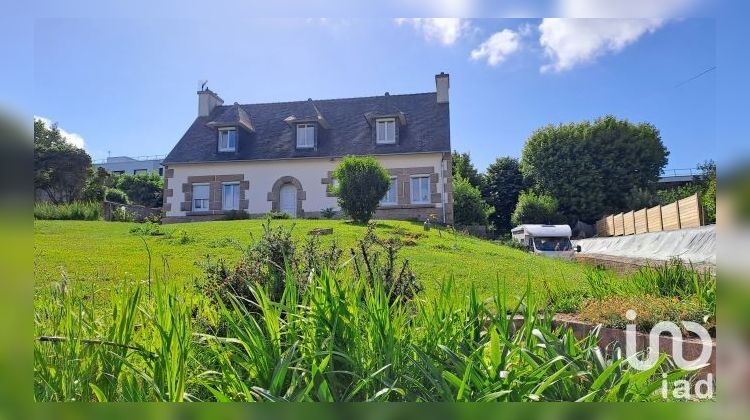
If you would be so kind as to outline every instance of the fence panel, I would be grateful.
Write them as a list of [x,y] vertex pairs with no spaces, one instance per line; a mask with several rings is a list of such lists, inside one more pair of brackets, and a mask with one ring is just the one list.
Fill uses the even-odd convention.
[[681,228],[692,228],[701,226],[701,209],[698,194],[676,201],[679,209],[680,223]]
[[615,228],[614,215],[611,215],[605,219],[607,219],[607,231],[610,237],[615,235]]
[[595,227],[596,225],[596,231],[598,236],[603,237],[609,236],[609,235],[607,231],[607,218],[605,217],[596,222]]
[[624,235],[631,235],[635,233],[635,224],[634,213],[635,212],[631,211],[624,214]]
[[646,213],[646,208],[639,210],[634,213],[635,223],[635,233],[637,234],[644,233],[648,232],[648,225]]
[[662,218],[661,205],[656,206],[646,210],[647,216],[648,232],[657,232],[663,230]]
[[662,206],[662,218],[663,230],[667,231],[672,230],[676,230],[680,229],[679,209],[676,201],[667,205]]
[[614,216],[614,236],[621,236],[624,234],[623,213]]

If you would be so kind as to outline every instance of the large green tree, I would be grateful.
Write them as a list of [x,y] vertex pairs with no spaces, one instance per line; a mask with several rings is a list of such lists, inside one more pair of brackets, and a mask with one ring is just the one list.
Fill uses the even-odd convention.
[[125,174],[117,176],[113,183],[114,187],[126,193],[130,201],[137,204],[153,208],[162,206],[164,185],[163,178],[154,172],[135,174],[136,175]]
[[80,199],[88,177],[92,174],[90,157],[84,150],[66,142],[57,126],[48,127],[42,120],[34,120],[34,183],[35,191],[41,190],[45,192],[50,201],[56,204],[69,202]]
[[483,194],[485,200],[492,208],[492,212],[488,218],[498,232],[508,232],[511,228],[511,216],[516,206],[520,194],[524,187],[524,181],[518,160],[511,157],[502,157],[495,160],[488,168],[484,177]]
[[454,150],[452,153],[452,176],[456,178],[460,177],[468,181],[474,187],[481,189],[483,182],[483,176],[476,168],[471,161],[470,154],[465,152],[464,153],[460,153]]
[[453,205],[454,215],[454,221],[456,225],[486,225],[489,207],[483,199],[481,193],[478,188],[470,184],[470,182],[459,176],[453,179],[453,195],[454,201]]
[[524,175],[532,184],[534,191],[552,196],[558,201],[561,211],[571,223],[577,220],[593,222],[604,214],[626,210],[632,188],[646,188],[651,183],[656,181],[667,162],[668,151],[663,144],[658,129],[647,123],[633,123],[607,115],[594,121],[547,126],[535,131],[526,142],[522,153],[521,168]]

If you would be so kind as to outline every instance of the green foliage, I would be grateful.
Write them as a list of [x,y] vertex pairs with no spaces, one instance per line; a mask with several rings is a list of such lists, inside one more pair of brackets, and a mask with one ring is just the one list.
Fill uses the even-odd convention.
[[561,217],[558,211],[558,205],[557,200],[550,196],[546,195],[538,195],[532,192],[524,192],[520,194],[517,205],[512,215],[511,220],[514,226],[522,224],[553,224],[561,222]]
[[122,204],[131,204],[128,195],[123,191],[119,189],[115,188],[107,188],[105,194],[105,200],[110,202]]
[[100,167],[91,173],[86,182],[86,184],[82,192],[82,199],[85,201],[95,201],[102,202],[105,198],[107,188],[112,185],[112,177],[104,168]]
[[493,224],[497,232],[509,232],[512,227],[511,222],[511,216],[517,205],[519,196],[524,187],[524,181],[518,160],[510,157],[503,157],[498,159],[490,165],[484,178],[484,187],[482,191],[484,198],[493,210],[489,217],[490,222]]
[[117,222],[134,222],[136,218],[135,214],[127,209],[123,204],[119,206],[115,206],[112,211],[112,221]]
[[247,285],[254,306],[245,305],[238,296],[228,295],[228,303],[219,302],[217,313],[223,327],[219,332],[205,331],[192,317],[199,305],[172,281],[155,281],[152,295],[141,288],[121,287],[114,293],[112,306],[103,313],[94,312],[92,300],[66,284],[45,295],[34,321],[34,396],[37,401],[416,401],[658,401],[663,372],[672,380],[690,377],[688,372],[677,370],[663,354],[649,372],[638,372],[627,363],[622,351],[600,352],[596,332],[577,340],[570,329],[554,327],[541,302],[534,299],[529,287],[519,293],[515,305],[504,304],[509,290],[498,286],[491,300],[480,300],[474,287],[462,292],[451,279],[442,283],[435,300],[389,301],[384,285],[326,270],[310,276],[307,292],[302,295],[294,282],[287,283],[277,301],[262,284]]
[[154,172],[149,172],[134,175],[126,174],[117,176],[114,182],[114,187],[123,191],[126,193],[131,202],[151,208],[161,207],[163,203],[163,195],[164,183],[163,178]]
[[667,161],[668,152],[661,140],[659,131],[651,124],[645,123],[635,124],[607,115],[592,122],[587,121],[544,127],[535,131],[527,141],[522,152],[521,169],[536,191],[550,195],[558,200],[561,212],[571,221],[578,219],[591,223],[603,215],[629,209],[626,201],[629,193],[634,187],[645,188],[657,180]]
[[368,223],[378,206],[380,201],[389,189],[390,183],[390,176],[377,160],[372,157],[346,156],[335,170],[333,176],[339,182],[334,192],[338,198],[338,202],[343,211],[357,223]]
[[469,153],[460,153],[454,150],[452,153],[452,175],[454,179],[459,177],[465,179],[473,186],[481,190],[484,181],[481,172],[480,174],[471,161]]
[[249,213],[245,210],[230,210],[224,212],[224,219],[227,220],[242,220],[249,219],[250,217]]
[[47,128],[43,121],[35,119],[34,124],[34,185],[35,191],[44,191],[48,199],[54,204],[60,204],[80,200],[91,169],[91,158],[85,151],[65,141],[56,125]]
[[142,224],[134,227],[130,229],[130,233],[135,235],[142,236],[162,236],[166,235],[166,232],[162,230],[161,225],[157,223],[151,222],[146,222]]
[[38,220],[100,220],[102,217],[102,208],[100,203],[94,202],[80,202],[78,201],[65,204],[53,204],[49,202],[39,202],[34,204],[34,218]]
[[454,201],[453,205],[454,215],[454,222],[458,225],[486,225],[487,221],[487,214],[489,211],[489,206],[485,203],[479,190],[467,180],[461,177],[457,177],[453,179],[453,195]]
[[331,219],[335,216],[335,212],[333,208],[329,207],[322,209],[320,213],[322,218],[327,219]]
[[290,219],[291,219],[291,217],[288,213],[279,211],[272,211],[265,214],[265,219],[279,220]]

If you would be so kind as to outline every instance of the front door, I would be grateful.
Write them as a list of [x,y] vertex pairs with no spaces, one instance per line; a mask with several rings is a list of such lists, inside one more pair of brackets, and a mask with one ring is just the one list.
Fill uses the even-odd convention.
[[280,190],[280,202],[279,206],[281,212],[287,213],[293,217],[297,217],[297,189],[294,185],[290,184],[285,184]]

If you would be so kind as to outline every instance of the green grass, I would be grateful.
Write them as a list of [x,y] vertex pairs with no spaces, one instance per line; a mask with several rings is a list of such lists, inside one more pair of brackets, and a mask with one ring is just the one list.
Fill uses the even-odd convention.
[[38,220],[100,220],[102,217],[102,208],[100,203],[94,202],[75,202],[57,205],[47,202],[41,202],[34,205],[34,218]]
[[[195,277],[203,274],[195,263],[209,256],[235,262],[241,254],[235,243],[246,245],[253,239],[260,237],[263,220],[242,220],[166,225],[159,228],[163,235],[138,235],[130,232],[139,224],[127,223],[60,221],[37,221],[34,225],[35,280],[37,288],[59,280],[62,272],[73,282],[81,282],[95,290],[119,287],[123,279],[137,282],[148,278],[149,260],[144,239],[150,251],[154,277],[162,276],[166,263],[171,279],[190,282]],[[551,287],[561,286],[567,289],[586,288],[585,267],[576,263],[536,256],[488,241],[434,229],[424,233],[421,224],[399,221],[379,221],[376,234],[384,237],[398,236],[414,245],[403,247],[399,257],[407,258],[425,287],[425,293],[432,296],[437,293],[439,280],[454,277],[459,288],[467,289],[471,283],[482,297],[495,293],[497,281],[506,283],[510,290],[521,290],[529,280],[535,291],[543,280]],[[300,240],[313,228],[334,228],[334,234],[321,237],[323,244],[335,239],[346,252],[365,234],[366,227],[335,220],[273,220],[273,226],[287,226],[294,224],[294,238]]]

